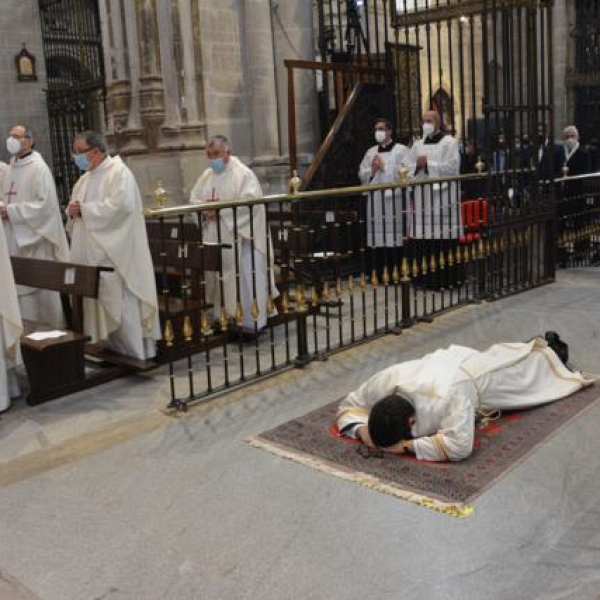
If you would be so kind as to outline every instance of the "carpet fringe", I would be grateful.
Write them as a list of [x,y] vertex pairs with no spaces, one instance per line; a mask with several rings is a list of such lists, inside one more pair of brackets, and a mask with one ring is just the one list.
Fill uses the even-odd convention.
[[251,446],[265,450],[278,456],[292,461],[361,485],[370,489],[375,490],[452,517],[463,518],[470,516],[474,511],[474,507],[460,503],[448,503],[403,489],[382,481],[378,478],[358,471],[343,470],[327,461],[307,454],[300,451],[294,451],[275,443],[256,436],[252,436],[246,440]]

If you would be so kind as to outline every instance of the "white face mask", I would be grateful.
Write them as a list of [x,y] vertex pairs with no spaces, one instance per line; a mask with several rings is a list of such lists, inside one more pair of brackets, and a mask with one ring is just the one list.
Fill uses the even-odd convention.
[[435,131],[435,126],[431,123],[423,123],[422,128],[424,137],[428,137],[434,133]]
[[386,139],[386,132],[382,130],[376,130],[375,133],[375,137],[376,141],[380,144]]
[[6,147],[8,151],[11,155],[15,155],[21,151],[21,142],[17,139],[12,137],[8,137],[6,141]]

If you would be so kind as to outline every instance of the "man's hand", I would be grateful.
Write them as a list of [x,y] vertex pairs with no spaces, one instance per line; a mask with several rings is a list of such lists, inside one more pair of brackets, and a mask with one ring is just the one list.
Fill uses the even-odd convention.
[[67,213],[69,217],[73,218],[81,216],[81,205],[79,201],[73,201],[71,202],[70,202],[67,208]]
[[424,156],[418,156],[416,162],[416,166],[417,170],[425,170],[427,167],[427,156],[422,155]]
[[358,428],[357,433],[358,439],[368,447],[368,448],[375,449],[376,447],[370,437],[368,429],[368,426],[362,426]]
[[382,158],[378,155],[377,155],[373,157],[372,164],[371,166],[373,175],[377,172],[384,169],[384,162]]
[[7,207],[8,206],[2,205],[0,207],[0,218],[3,220],[9,220]]

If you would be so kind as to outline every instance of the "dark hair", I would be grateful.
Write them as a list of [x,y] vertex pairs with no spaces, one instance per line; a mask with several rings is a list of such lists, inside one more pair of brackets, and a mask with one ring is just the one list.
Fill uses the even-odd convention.
[[104,153],[108,152],[108,147],[107,143],[105,139],[100,133],[90,130],[85,130],[75,135],[75,139],[82,139],[86,143],[89,148],[97,148],[100,152]]
[[374,121],[374,127],[378,125],[379,123],[383,123],[387,129],[391,131],[392,129],[392,125],[391,121],[385,118],[382,117],[378,118]]
[[386,448],[402,440],[410,439],[412,437],[409,423],[409,419],[415,412],[414,408],[409,401],[401,396],[395,394],[386,397],[378,401],[372,408],[369,415],[368,429],[371,439],[376,446]]

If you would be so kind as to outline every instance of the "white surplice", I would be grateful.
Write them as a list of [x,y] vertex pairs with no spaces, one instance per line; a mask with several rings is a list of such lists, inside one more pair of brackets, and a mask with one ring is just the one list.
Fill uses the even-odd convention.
[[[207,301],[213,304],[218,312],[222,305],[230,317],[235,317],[238,301],[243,311],[243,330],[254,332],[254,320],[252,314],[252,306],[255,299],[258,310],[257,329],[263,329],[267,322],[268,295],[275,299],[279,294],[275,286],[273,270],[273,251],[267,227],[265,205],[256,205],[252,209],[242,206],[236,210],[226,209],[220,211],[219,222],[202,217],[202,238],[204,242],[228,244],[230,249],[223,248],[221,252],[222,264],[221,283],[217,273],[206,273],[206,289]],[[199,178],[191,191],[190,204],[200,204],[217,200],[226,201],[239,201],[242,205],[244,200],[263,196],[260,184],[253,172],[236,157],[231,156],[224,171],[219,174],[209,167]],[[239,295],[236,283],[236,253],[239,275]],[[254,278],[251,272],[254,261]],[[221,297],[221,284],[224,291]]]
[[392,366],[376,374],[342,401],[338,409],[337,422],[340,431],[352,424],[367,424],[370,409],[378,400],[396,393],[407,399],[415,409],[415,423],[412,430],[416,457],[421,460],[439,461],[448,460],[455,461],[464,459],[472,453],[476,412],[480,410],[524,409],[561,399],[593,382],[579,372],[572,372],[566,368],[542,338],[536,338],[530,342],[497,344],[482,352],[465,347],[453,345],[446,349],[441,349],[422,358]]
[[[462,235],[462,228],[460,208],[460,187],[458,182],[444,182],[412,187],[412,208],[409,215],[408,232],[416,239],[456,239]],[[409,175],[420,180],[459,175],[460,159],[458,141],[451,136],[445,135],[436,143],[425,143],[422,139],[414,142],[408,156]],[[427,170],[416,171],[416,161],[419,156],[427,156]]]
[[[402,189],[373,192],[367,195],[367,246],[372,247],[396,247],[403,245],[403,212],[406,208],[403,204]],[[399,170],[402,164],[407,162],[409,150],[406,146],[396,143],[390,151],[380,151],[380,146],[376,145],[370,148],[366,153],[359,167],[359,177],[363,185],[372,184],[391,183],[399,178]],[[375,156],[379,156],[384,166],[372,176],[371,164]]]
[[3,228],[0,228],[0,276],[2,283],[2,293],[0,293],[0,413],[10,407],[10,398],[17,397],[20,393],[15,371],[16,364],[19,359],[19,340],[22,333],[22,325],[18,299],[9,255]]
[[[35,151],[23,158],[12,157],[8,171],[4,176],[0,200],[7,206],[9,219],[4,221],[4,228],[10,256],[62,261],[68,260],[68,246],[53,178],[49,168],[39,153]],[[60,329],[65,324],[59,293],[22,286],[17,286],[22,318]]]
[[68,230],[71,236],[71,261],[77,263],[113,267],[115,272],[101,274],[98,300],[84,298],[84,330],[94,341],[98,341],[119,353],[141,359],[148,359],[156,355],[156,340],[161,338],[153,263],[149,249],[141,196],[133,174],[120,158],[107,156],[97,168],[84,174],[76,183],[71,196],[71,202],[79,201],[81,205],[81,217],[68,220]]

